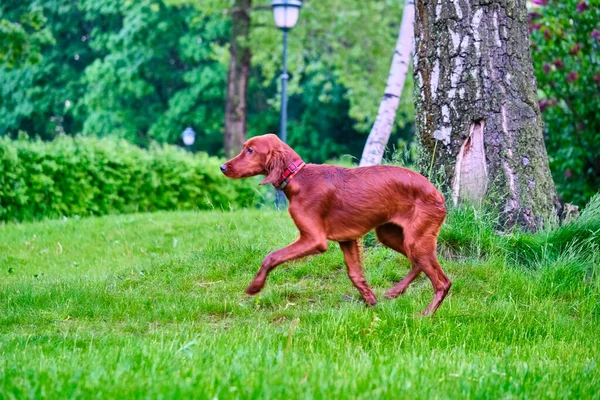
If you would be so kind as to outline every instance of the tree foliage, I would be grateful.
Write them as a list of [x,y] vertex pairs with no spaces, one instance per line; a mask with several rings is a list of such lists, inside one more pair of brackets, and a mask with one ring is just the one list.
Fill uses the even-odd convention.
[[[222,143],[232,0],[141,0],[137,1],[49,0],[45,2],[8,0],[2,3],[3,19],[19,22],[34,9],[47,20],[45,26],[56,42],[40,44],[41,61],[34,65],[21,64],[10,69],[6,62],[0,64],[0,135],[16,136],[20,130],[47,140],[61,133],[119,137],[145,147],[151,142],[178,143],[183,129],[190,125],[198,134],[194,149],[222,155]],[[401,16],[400,4],[391,0],[363,3],[357,0],[320,2],[309,0],[304,2],[298,26],[290,34],[290,67],[289,140],[307,159],[317,162],[348,153],[358,156],[377,109]],[[257,3],[251,14],[251,46],[253,59],[248,95],[248,136],[276,131],[279,125],[279,78],[281,58],[281,35],[274,25],[268,3]],[[409,136],[412,116],[411,102],[407,100],[397,131]]]
[[4,18],[6,10],[10,9],[12,1],[8,1],[0,6],[0,42],[2,45],[0,48],[0,64],[4,64],[8,68],[14,68],[29,64],[35,64],[41,60],[41,46],[52,43],[53,39],[50,31],[45,25],[47,21],[38,3],[33,1],[27,9],[16,18],[12,15],[7,15],[8,18]]

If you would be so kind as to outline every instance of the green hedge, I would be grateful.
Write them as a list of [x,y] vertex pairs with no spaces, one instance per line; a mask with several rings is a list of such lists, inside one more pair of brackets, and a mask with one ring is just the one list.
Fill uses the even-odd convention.
[[79,216],[181,209],[225,209],[255,205],[258,199],[255,180],[229,180],[220,173],[219,166],[223,160],[203,154],[191,154],[173,146],[153,146],[147,151],[122,141],[81,137],[61,137],[51,142],[20,140],[15,141],[0,136],[0,221],[21,221],[68,216]]

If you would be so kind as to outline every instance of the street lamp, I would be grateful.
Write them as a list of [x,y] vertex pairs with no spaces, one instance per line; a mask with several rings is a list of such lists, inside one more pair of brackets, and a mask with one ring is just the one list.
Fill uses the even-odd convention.
[[[287,73],[287,48],[288,32],[296,25],[302,3],[300,0],[273,0],[271,4],[273,11],[275,23],[278,28],[283,31],[283,71],[281,75],[282,90],[281,99],[281,113],[280,138],[284,143],[287,142],[287,83],[289,77]],[[282,191],[276,190],[276,204],[279,209],[285,204],[285,200]]]
[[194,144],[195,140],[196,133],[195,132],[191,127],[187,127],[182,133],[182,139],[185,146],[188,151],[191,151],[191,146]]

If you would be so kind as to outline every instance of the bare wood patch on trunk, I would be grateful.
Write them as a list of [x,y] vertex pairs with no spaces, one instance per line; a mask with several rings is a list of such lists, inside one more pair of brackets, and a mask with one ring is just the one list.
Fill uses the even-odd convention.
[[474,204],[480,204],[484,198],[487,191],[489,181],[486,160],[484,141],[484,132],[485,122],[483,120],[472,123],[469,135],[463,143],[457,156],[454,180],[452,187],[452,197],[455,205],[465,200]]

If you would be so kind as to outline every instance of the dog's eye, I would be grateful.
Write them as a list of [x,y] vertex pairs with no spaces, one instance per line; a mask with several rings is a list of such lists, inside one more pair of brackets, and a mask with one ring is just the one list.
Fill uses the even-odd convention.
[[254,148],[253,150],[250,146],[247,150],[247,154],[253,154],[254,152]]

